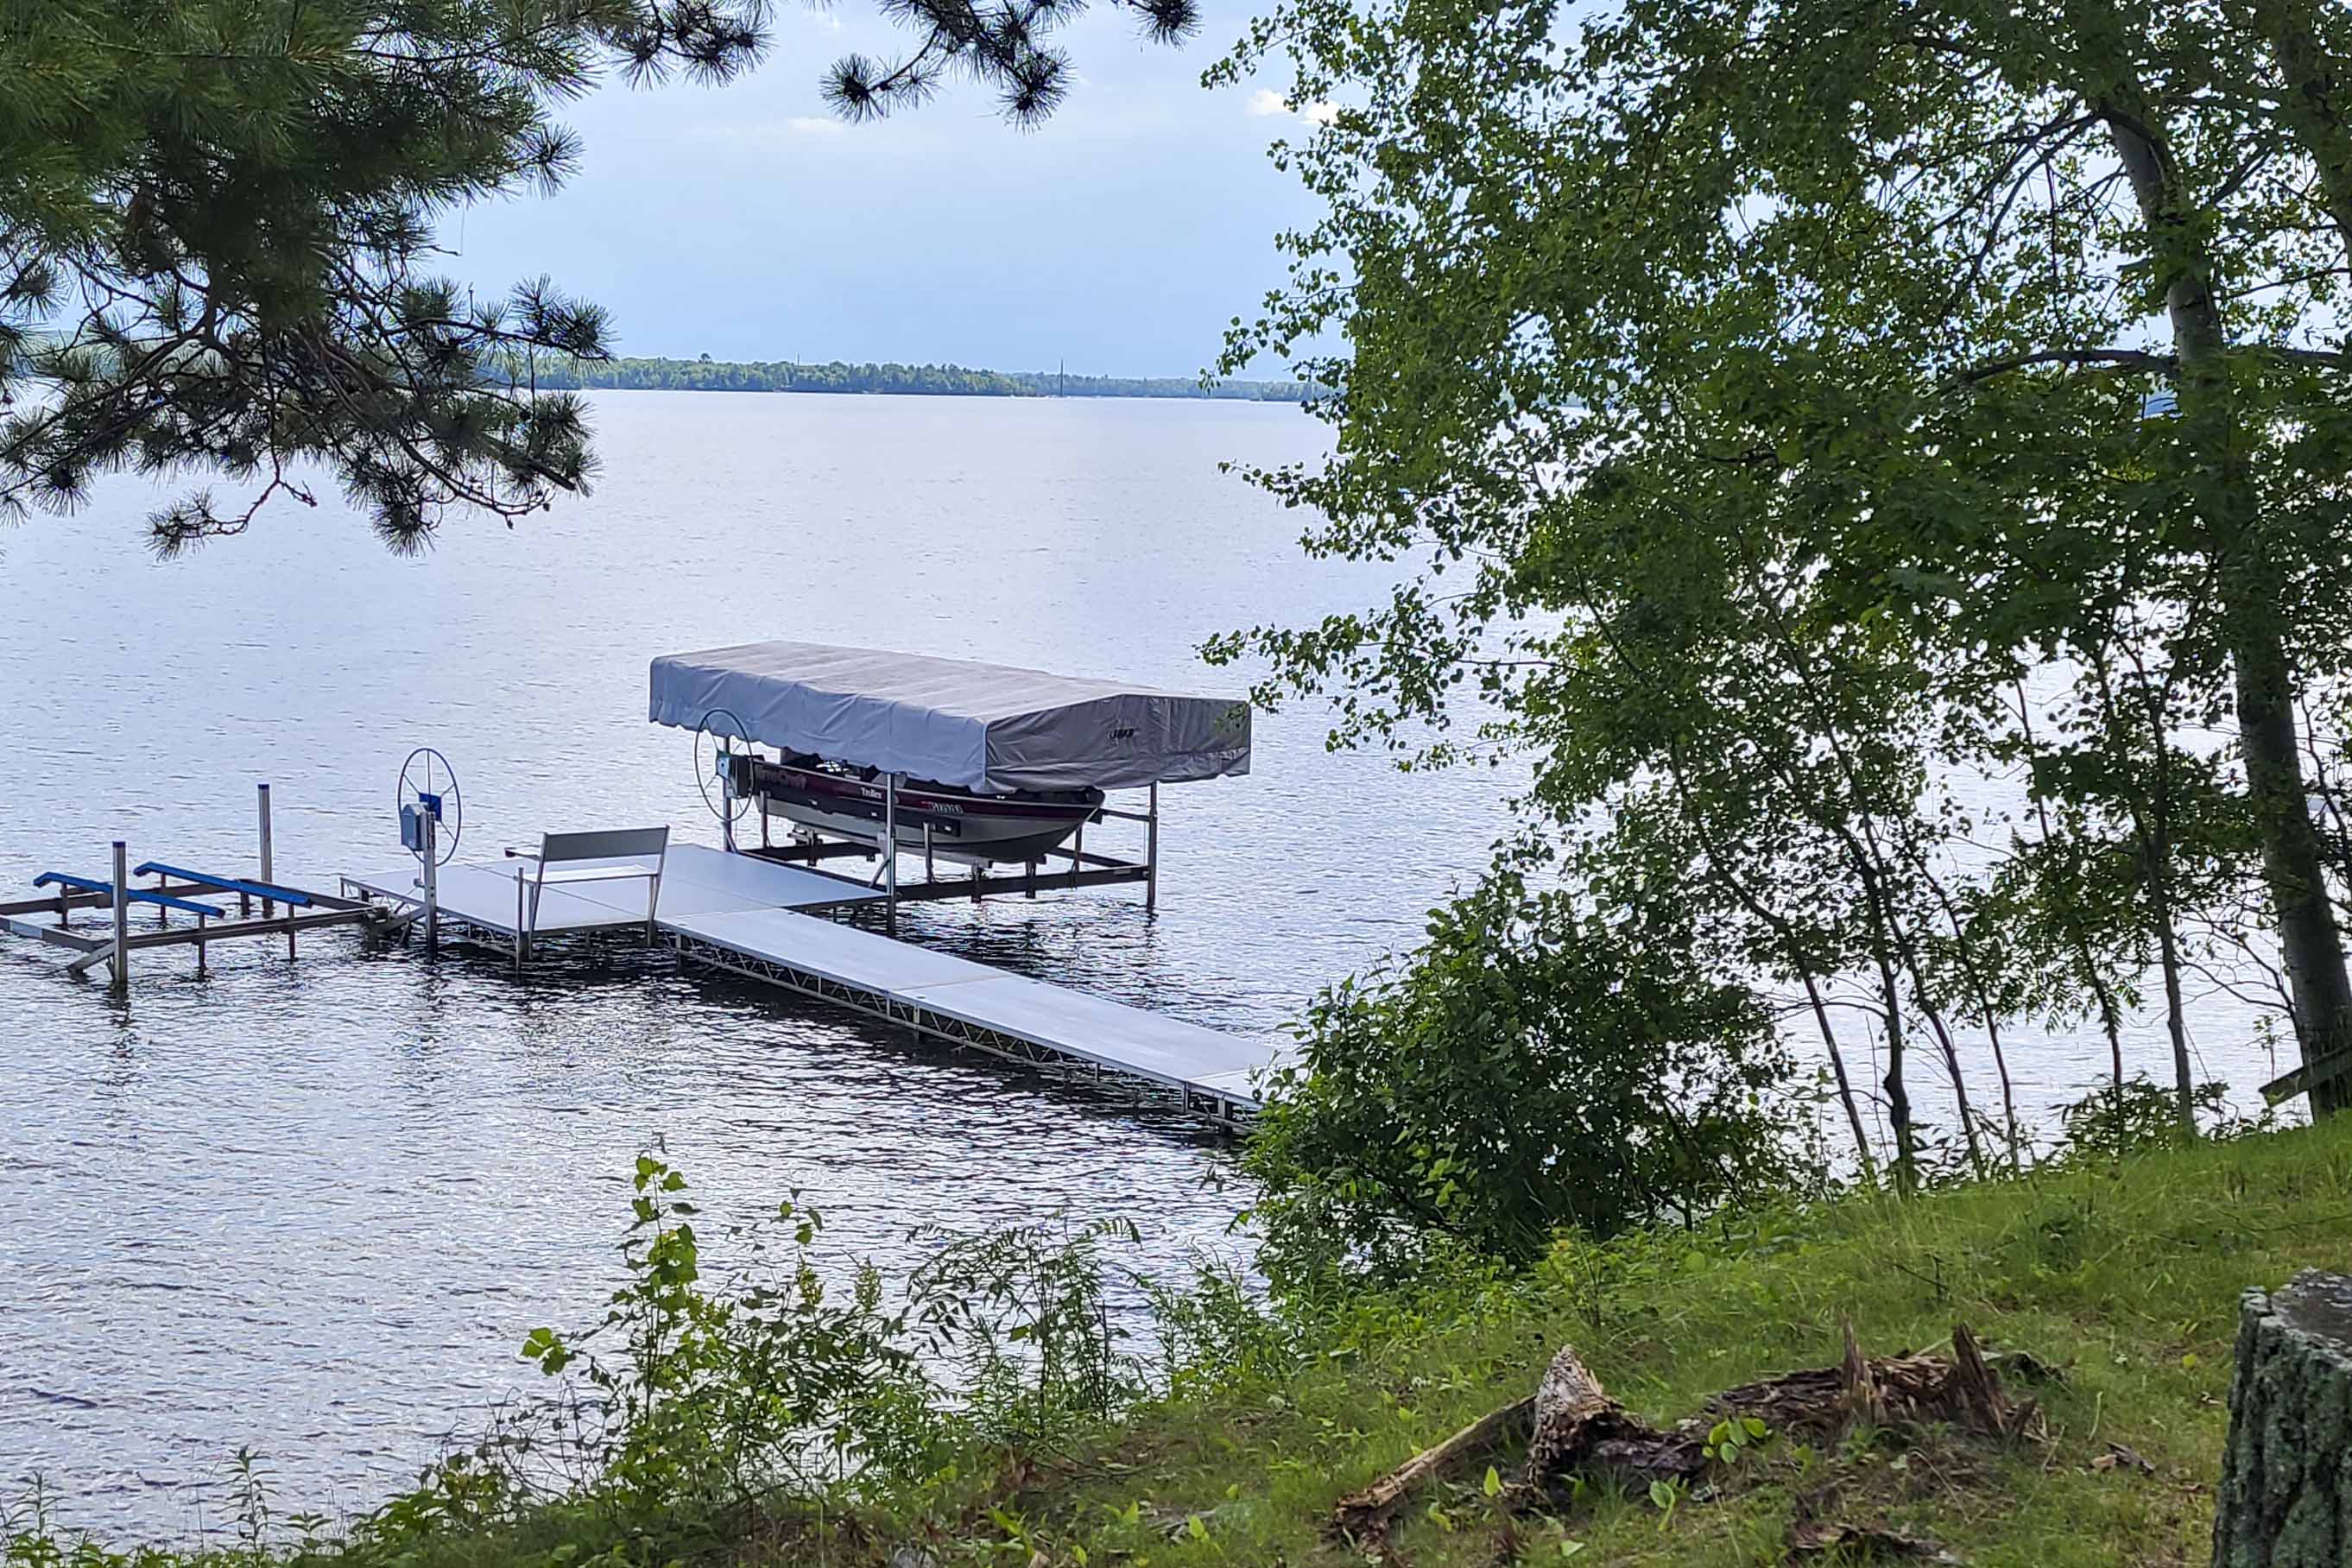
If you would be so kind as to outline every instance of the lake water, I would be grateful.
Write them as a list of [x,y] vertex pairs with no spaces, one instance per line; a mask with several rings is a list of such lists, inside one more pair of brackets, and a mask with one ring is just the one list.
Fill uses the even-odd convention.
[[[643,956],[513,973],[489,958],[362,957],[355,936],[322,933],[291,963],[261,942],[219,951],[208,982],[180,954],[142,962],[126,1007],[19,942],[0,952],[0,1500],[42,1478],[66,1520],[150,1538],[220,1527],[226,1458],[247,1444],[267,1458],[284,1507],[362,1511],[528,1373],[514,1351],[530,1326],[583,1322],[611,1285],[629,1163],[659,1139],[724,1220],[801,1188],[827,1213],[831,1251],[905,1265],[917,1225],[972,1228],[1063,1213],[1134,1217],[1156,1267],[1222,1241],[1238,1195],[1217,1185],[1227,1147],[1160,1109],[918,1044],[879,1024]],[[646,665],[655,654],[778,636],[967,656],[1220,692],[1246,683],[1192,655],[1209,633],[1369,603],[1387,574],[1302,559],[1297,520],[1217,467],[1311,457],[1322,430],[1293,407],[1238,404],[613,394],[596,399],[606,477],[597,493],[513,528],[458,517],[422,560],[391,558],[339,503],[273,509],[246,536],[168,564],[144,553],[145,487],[120,483],[83,514],[0,535],[0,654],[15,675],[0,763],[0,888],[53,868],[104,876],[107,842],[197,867],[249,865],[255,784],[274,784],[278,874],[299,882],[397,862],[394,780],[411,746],[437,745],[462,774],[470,855],[562,827],[667,821],[713,843],[683,734],[644,722]],[[1275,1029],[1320,984],[1414,943],[1423,909],[1484,864],[1510,773],[1399,773],[1379,756],[1328,753],[1316,711],[1259,715],[1253,775],[1167,790],[1161,910],[1148,920],[1129,889],[917,911],[903,933],[1024,972],[1245,1033]],[[2029,1106],[2074,1094],[2105,1053],[2027,1038],[2013,1048]],[[2208,1065],[2243,1079],[2268,1068],[2219,1014]],[[2162,1071],[2161,1037],[2142,1024],[2133,1055]]]

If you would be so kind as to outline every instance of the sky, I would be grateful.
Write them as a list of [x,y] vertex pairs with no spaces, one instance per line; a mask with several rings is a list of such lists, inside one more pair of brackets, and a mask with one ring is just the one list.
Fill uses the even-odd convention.
[[[946,362],[980,368],[1191,376],[1212,363],[1231,317],[1249,314],[1283,274],[1273,235],[1315,216],[1309,196],[1265,157],[1270,142],[1302,129],[1266,80],[1204,90],[1198,79],[1247,26],[1251,0],[1208,0],[1201,34],[1177,47],[1143,43],[1126,13],[1099,4],[1062,32],[1078,78],[1065,105],[1040,129],[1008,126],[984,88],[953,80],[929,103],[856,126],[833,117],[817,90],[825,66],[843,52],[896,56],[904,40],[866,0],[839,0],[829,9],[780,0],[770,58],[755,73],[725,86],[606,84],[562,114],[585,142],[582,167],[553,197],[527,194],[464,210],[443,226],[449,271],[486,292],[541,274],[613,310],[620,353],[742,360]],[[1281,374],[1286,367],[1261,360],[1253,374]]]

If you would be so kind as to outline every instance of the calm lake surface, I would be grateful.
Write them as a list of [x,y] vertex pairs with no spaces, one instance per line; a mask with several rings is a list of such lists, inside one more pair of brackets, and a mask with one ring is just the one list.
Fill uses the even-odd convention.
[[[226,1458],[242,1445],[264,1456],[285,1510],[364,1510],[501,1394],[536,1381],[515,1350],[530,1326],[583,1323],[612,1284],[631,1160],[659,1139],[721,1222],[800,1189],[827,1215],[827,1251],[902,1268],[924,1251],[910,1229],[1125,1214],[1143,1229],[1142,1264],[1170,1268],[1222,1243],[1240,1194],[1220,1187],[1226,1146],[1154,1106],[951,1054],[849,1015],[641,955],[511,972],[488,957],[361,956],[356,936],[322,933],[291,963],[259,942],[219,950],[208,982],[179,953],[143,962],[126,1008],[21,942],[0,946],[0,1497],[23,1499],[38,1475],[64,1519],[123,1537],[177,1538],[223,1526]],[[713,843],[683,733],[645,723],[646,664],[655,654],[774,637],[887,647],[1237,693],[1247,676],[1200,668],[1192,649],[1212,632],[1364,604],[1388,574],[1302,559],[1297,520],[1217,467],[1311,457],[1322,430],[1293,407],[1234,404],[605,393],[596,399],[605,477],[596,494],[514,528],[458,517],[424,559],[392,558],[340,502],[274,508],[246,536],[168,564],[145,554],[143,521],[158,492],[119,483],[85,513],[0,535],[0,653],[15,674],[0,765],[0,889],[55,868],[103,877],[108,840],[127,837],[132,855],[223,869],[251,865],[255,784],[274,784],[278,877],[312,884],[398,862],[394,781],[411,746],[437,745],[461,773],[468,858],[556,828],[667,822]],[[1402,774],[1378,756],[1328,753],[1315,710],[1259,715],[1253,775],[1169,789],[1159,918],[1127,889],[918,911],[902,935],[1240,1033],[1276,1029],[1318,986],[1415,942],[1423,910],[1483,865],[1516,773]],[[2105,1047],[2025,1038],[2011,1048],[2029,1107],[2066,1099],[2100,1068]],[[2208,999],[2199,1041],[2214,1072],[2247,1081],[2269,1068],[2235,1012]],[[2160,1031],[2141,1024],[2134,1058],[2168,1072]]]

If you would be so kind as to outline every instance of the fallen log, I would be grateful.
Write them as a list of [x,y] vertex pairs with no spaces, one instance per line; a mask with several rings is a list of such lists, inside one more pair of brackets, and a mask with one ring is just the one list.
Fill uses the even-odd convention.
[[1663,1479],[1686,1480],[1702,1472],[1707,1464],[1703,1432],[1657,1430],[1624,1410],[1604,1389],[1570,1347],[1563,1347],[1551,1362],[1535,1396],[1528,1464],[1529,1479],[1542,1486],[1572,1475],[1592,1475],[1642,1486]]
[[1861,1426],[1887,1426],[1944,1422],[2005,1439],[2026,1436],[2040,1420],[2033,1402],[2011,1402],[1974,1336],[1964,1324],[1955,1326],[1950,1357],[1926,1352],[1865,1357],[1850,1323],[1843,1325],[1843,1357],[1836,1367],[1801,1371],[1726,1390],[1706,1401],[1707,1415],[1688,1417],[1669,1429],[1654,1426],[1622,1408],[1570,1345],[1557,1352],[1534,1394],[1498,1408],[1337,1504],[1332,1526],[1341,1536],[1360,1542],[1381,1538],[1412,1490],[1528,1424],[1525,1486],[1552,1495],[1573,1478],[1605,1480],[1638,1489],[1659,1480],[1688,1482],[1704,1473],[1710,1462],[1706,1445],[1716,1416],[1753,1415],[1776,1431],[1797,1431],[1832,1438]]
[[1334,1529],[1350,1540],[1374,1540],[1384,1534],[1402,1501],[1421,1483],[1445,1473],[1471,1456],[1489,1448],[1523,1425],[1537,1401],[1532,1394],[1495,1410],[1432,1447],[1423,1450],[1403,1465],[1361,1490],[1341,1499],[1336,1506]]
[[1776,1430],[1800,1431],[1834,1437],[1858,1426],[1885,1426],[1942,1421],[1991,1436],[2012,1437],[2027,1435],[2040,1417],[2033,1402],[2011,1403],[1973,1333],[1963,1324],[1955,1324],[1950,1357],[1925,1352],[1868,1358],[1861,1351],[1851,1322],[1843,1326],[1843,1355],[1838,1367],[1797,1372],[1727,1390],[1706,1402],[1716,1414],[1754,1415]]

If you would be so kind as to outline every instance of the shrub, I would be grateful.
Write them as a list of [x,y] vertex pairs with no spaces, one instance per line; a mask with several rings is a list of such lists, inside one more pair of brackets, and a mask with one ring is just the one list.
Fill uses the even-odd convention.
[[1565,891],[1530,892],[1517,873],[1500,869],[1471,893],[1432,913],[1427,942],[1403,967],[1325,991],[1307,1012],[1299,1059],[1277,1076],[1244,1164],[1262,1187],[1250,1216],[1262,1226],[1264,1266],[1286,1289],[1322,1270],[1383,1275],[1420,1267],[1435,1248],[1461,1248],[1518,1264],[1537,1258],[1563,1226],[1605,1237],[1660,1218],[1685,1220],[1728,1199],[1780,1185],[1797,1160],[1796,1115],[1770,1096],[1791,1065],[1755,994],[1701,973],[1686,931],[1670,913],[1596,914]]

